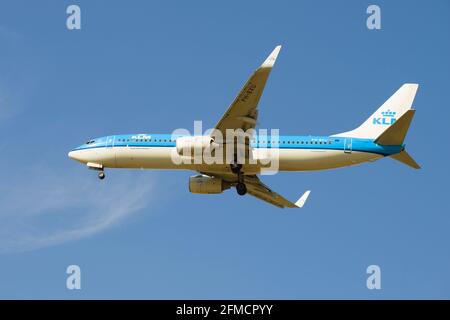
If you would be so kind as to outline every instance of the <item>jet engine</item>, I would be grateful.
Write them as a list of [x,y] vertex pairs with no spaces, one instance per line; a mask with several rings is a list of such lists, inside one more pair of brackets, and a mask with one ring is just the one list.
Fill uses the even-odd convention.
[[179,155],[190,156],[195,155],[195,150],[199,150],[202,152],[207,148],[215,146],[214,139],[209,136],[187,136],[181,137],[176,139],[176,150]]
[[206,194],[217,194],[221,193],[226,189],[231,187],[219,177],[212,177],[205,175],[198,175],[196,176],[191,176],[189,179],[189,190],[191,193]]

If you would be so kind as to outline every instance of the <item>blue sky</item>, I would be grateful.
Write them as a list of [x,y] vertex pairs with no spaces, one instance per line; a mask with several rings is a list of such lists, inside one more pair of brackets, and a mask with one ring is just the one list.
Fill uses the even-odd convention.
[[[277,1],[113,1],[2,1],[0,5],[0,173],[0,298],[147,298],[151,299],[270,298],[278,299],[323,298],[450,298],[448,163],[450,64],[450,5],[448,1]],[[284,45],[260,104],[260,127],[280,129],[280,134],[331,134],[355,128],[406,81],[421,84],[415,102],[417,113],[406,140],[408,150],[424,168],[418,172],[390,159],[339,170],[319,172],[281,173],[263,179],[275,190],[294,200],[308,188],[313,191],[303,210],[281,210],[250,197],[239,198],[233,190],[214,196],[190,194],[186,186],[190,172],[140,171],[109,171],[107,180],[100,182],[94,173],[67,158],[67,151],[90,138],[121,133],[168,133],[177,128],[193,128],[193,120],[202,120],[206,126],[214,126],[249,75],[278,43]],[[82,267],[82,290],[67,291],[65,270],[72,263]],[[66,30],[66,6],[77,3],[82,10],[82,30]],[[381,6],[382,30],[371,31],[366,28],[366,9],[371,3]],[[366,289],[366,267],[373,264],[382,267],[382,290]]]

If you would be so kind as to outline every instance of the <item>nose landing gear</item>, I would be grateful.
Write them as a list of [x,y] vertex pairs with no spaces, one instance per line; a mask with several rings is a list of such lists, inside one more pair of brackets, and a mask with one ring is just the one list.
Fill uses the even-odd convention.
[[101,164],[89,162],[88,164],[87,162],[87,167],[92,170],[98,171],[98,177],[101,181],[102,180],[106,177],[104,170],[104,166]]

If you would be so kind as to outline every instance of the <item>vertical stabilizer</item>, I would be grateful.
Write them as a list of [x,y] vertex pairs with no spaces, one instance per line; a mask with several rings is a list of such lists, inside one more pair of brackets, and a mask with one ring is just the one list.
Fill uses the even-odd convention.
[[406,113],[410,110],[418,88],[418,84],[408,84],[403,85],[374,113],[360,126],[354,130],[334,135],[335,136],[350,137],[359,138],[376,139]]

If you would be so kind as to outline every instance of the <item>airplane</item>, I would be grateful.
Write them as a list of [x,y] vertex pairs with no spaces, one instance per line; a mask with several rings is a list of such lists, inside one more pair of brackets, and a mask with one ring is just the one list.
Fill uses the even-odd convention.
[[[239,195],[249,194],[272,205],[282,208],[302,208],[310,193],[309,189],[295,202],[291,202],[265,185],[258,176],[265,168],[261,161],[254,163],[236,162],[236,155],[232,156],[232,161],[212,164],[191,162],[175,163],[173,157],[185,158],[186,154],[181,154],[181,150],[196,148],[211,149],[212,145],[224,147],[231,141],[224,139],[216,141],[212,135],[187,136],[168,134],[127,134],[123,135],[111,135],[92,139],[70,151],[67,155],[72,159],[78,161],[97,171],[100,179],[105,179],[105,168],[174,169],[196,170],[199,174],[189,178],[189,189],[191,193],[212,194],[221,193],[225,190],[234,187]],[[377,160],[386,157],[390,157],[415,169],[421,168],[406,151],[404,141],[415,112],[412,106],[419,84],[405,83],[365,121],[360,126],[353,130],[327,136],[284,136],[261,138],[249,138],[243,145],[247,156],[270,150],[277,152],[278,171],[307,171],[339,168]],[[262,64],[250,77],[213,130],[224,135],[227,130],[244,130],[255,129],[258,117],[258,104],[270,73],[282,47],[278,45]],[[228,153],[237,152],[233,147]]]

